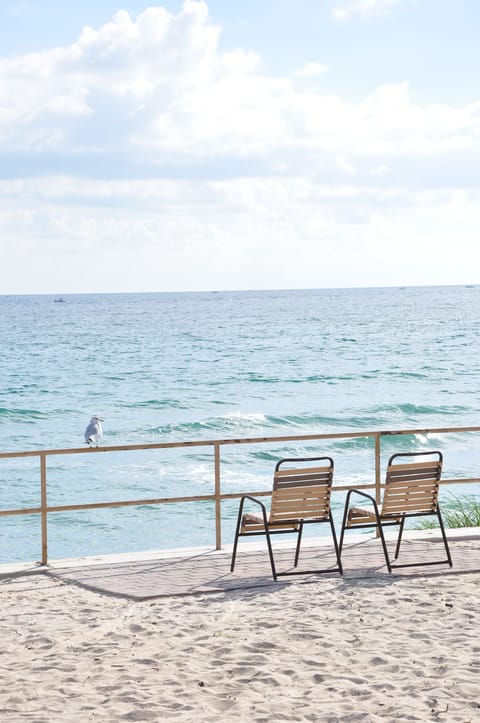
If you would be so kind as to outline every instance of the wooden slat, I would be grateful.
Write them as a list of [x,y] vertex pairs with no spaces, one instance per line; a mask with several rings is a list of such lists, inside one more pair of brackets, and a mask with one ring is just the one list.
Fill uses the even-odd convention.
[[430,463],[414,464],[407,464],[403,465],[399,464],[393,464],[387,467],[387,471],[397,471],[401,473],[407,473],[412,470],[414,471],[423,472],[426,474],[437,473],[443,469],[441,465],[435,462]]
[[431,485],[428,487],[419,487],[415,485],[411,487],[389,487],[385,490],[385,494],[384,499],[388,499],[390,497],[403,497],[429,495],[436,495],[438,491],[438,487],[432,487]]
[[420,462],[400,463],[394,463],[389,466],[388,469],[396,469],[403,470],[411,468],[421,468],[425,469],[430,468],[438,468],[442,466],[439,460],[431,460],[429,461]]
[[322,475],[317,473],[315,474],[291,475],[280,477],[274,477],[274,483],[280,487],[286,485],[290,483],[301,482],[305,482],[305,484],[310,484],[316,481],[323,484],[333,479],[333,475],[329,474]]
[[383,505],[392,500],[397,502],[415,500],[436,499],[438,496],[436,491],[421,491],[423,492],[416,493],[412,492],[408,493],[397,494],[393,493],[384,496]]
[[416,474],[406,475],[402,473],[401,475],[387,475],[386,480],[386,484],[389,484],[405,482],[416,482],[420,483],[424,482],[429,483],[435,483],[439,481],[440,477],[435,475],[428,476],[420,473]]
[[269,522],[288,521],[298,521],[309,518],[323,518],[328,517],[329,512],[326,510],[319,509],[317,510],[303,511],[299,512],[281,513],[277,513],[272,515]]
[[384,519],[394,516],[394,517],[404,515],[402,514],[409,515],[429,513],[433,515],[437,513],[435,507],[428,505],[425,506],[414,507],[410,509],[405,507],[399,508],[392,507],[391,509],[382,513],[381,518]]
[[272,507],[276,509],[287,509],[295,507],[296,508],[309,508],[323,506],[329,506],[329,500],[324,498],[309,498],[311,499],[290,500],[276,500]]
[[436,463],[428,464],[418,465],[414,464],[404,465],[396,465],[394,464],[387,467],[387,471],[396,471],[407,474],[412,471],[420,473],[423,473],[427,475],[432,474],[436,474],[441,472],[442,466]]
[[390,487],[396,487],[401,488],[402,486],[407,487],[423,486],[428,488],[432,488],[438,486],[438,480],[434,478],[428,479],[424,477],[414,477],[410,478],[390,478],[386,480],[385,488],[387,489]]
[[322,494],[326,492],[330,489],[330,485],[326,484],[306,484],[304,482],[293,485],[277,486],[274,490],[274,496],[293,495],[297,495],[308,494],[316,491]]
[[263,525],[263,518],[262,516],[250,513],[246,513],[245,515],[244,513],[242,520],[242,524],[245,523],[262,523]]
[[279,517],[284,517],[286,516],[293,519],[300,519],[306,515],[304,514],[314,514],[318,512],[328,513],[329,509],[329,505],[317,505],[306,507],[293,506],[276,509],[278,508],[272,509],[270,517],[271,519]]
[[395,494],[385,495],[383,502],[383,506],[391,502],[394,502],[398,504],[402,504],[402,502],[417,501],[437,499],[438,495],[434,492],[429,493],[412,494],[400,494],[402,495]]
[[323,488],[328,488],[332,486],[332,480],[328,479],[322,480],[316,477],[311,480],[299,480],[287,482],[278,483],[278,481],[274,481],[273,490],[282,490],[302,488],[303,487],[312,489],[316,487]]
[[330,494],[319,494],[314,491],[312,495],[304,492],[298,495],[292,495],[291,493],[284,495],[283,493],[279,494],[275,493],[272,497],[272,504],[284,503],[297,502],[302,503],[302,501],[322,501],[329,500],[331,496]]
[[417,471],[409,474],[404,473],[404,472],[396,474],[391,473],[387,473],[386,482],[390,483],[402,481],[412,481],[416,480],[421,481],[423,480],[428,481],[438,481],[440,475],[434,474],[428,475],[422,472]]
[[250,525],[246,526],[242,526],[240,531],[240,535],[241,534],[245,532],[260,532],[264,530],[264,526],[259,526]]
[[279,518],[276,517],[269,522],[276,525],[279,522],[285,522],[289,521],[293,524],[298,524],[303,521],[312,520],[324,520],[328,519],[328,513],[317,512],[319,513],[313,513],[305,514],[301,516],[292,518],[279,516]]
[[358,517],[352,518],[347,521],[347,527],[350,527],[356,525],[365,524],[376,523],[376,519],[373,515],[373,517],[368,517],[361,518],[363,517]]
[[323,481],[316,478],[310,482],[305,482],[304,480],[293,482],[284,483],[278,484],[278,482],[275,482],[273,488],[274,491],[281,491],[290,489],[294,491],[299,488],[312,489],[316,487],[322,489],[327,489],[331,487],[331,480],[327,480]]
[[400,481],[392,480],[386,483],[385,490],[387,491],[390,489],[416,489],[414,488],[423,489],[433,489],[438,488],[438,480],[402,480]]
[[437,493],[438,489],[438,485],[434,484],[426,485],[420,485],[416,484],[412,485],[404,485],[402,482],[402,485],[389,485],[385,490],[384,496],[395,495],[399,496],[399,495],[422,494],[433,494]]
[[410,511],[416,509],[435,508],[437,504],[437,500],[434,498],[430,498],[426,499],[425,498],[418,500],[399,501],[393,500],[389,501],[382,506],[381,514],[388,514],[393,508],[397,511]]
[[273,511],[270,517],[270,521],[284,519],[293,519],[300,520],[308,517],[327,516],[329,512],[329,508],[321,507],[306,509],[278,510]]
[[272,505],[272,509],[286,509],[294,507],[300,509],[310,507],[326,506],[327,508],[330,504],[330,499],[323,497],[321,498],[313,498],[291,499],[275,500]]
[[278,503],[273,503],[271,509],[298,509],[318,507],[320,506],[325,507],[330,507],[330,500],[326,499],[302,499],[300,500],[283,500]]
[[[265,528],[263,524],[260,525],[248,524],[241,526],[240,533],[249,532],[264,532]],[[293,533],[298,530],[298,523],[293,522],[288,524],[275,524],[274,527],[276,529],[291,529]]]
[[387,475],[386,480],[386,484],[390,484],[395,482],[410,481],[418,481],[419,483],[423,481],[428,482],[438,482],[440,476],[434,475],[428,476],[422,473],[407,475],[403,473],[398,475]]
[[280,469],[275,472],[275,476],[282,477],[291,475],[302,474],[332,473],[334,469],[330,466],[324,466],[320,467],[316,467],[294,468],[290,469],[286,468]]
[[349,510],[349,515],[353,515],[351,516],[358,515],[363,516],[370,515],[374,515],[374,508],[372,507],[351,507]]
[[323,497],[330,494],[331,489],[328,485],[319,486],[321,485],[307,486],[301,485],[303,486],[296,487],[278,488],[274,490],[272,497],[282,499],[295,498],[299,498],[303,496],[309,497],[315,495]]
[[283,512],[291,510],[302,512],[302,510],[323,509],[328,509],[330,506],[328,500],[312,500],[308,501],[289,501],[282,504],[278,504],[272,505],[272,510],[276,512],[277,510]]
[[[241,526],[241,532],[246,531],[264,531],[265,527],[263,523],[263,519],[255,514],[248,513],[243,516]],[[294,522],[289,524],[279,525],[283,528],[290,528],[299,527]]]
[[387,508],[381,512],[381,517],[393,515],[397,515],[405,513],[407,514],[411,513],[420,512],[432,511],[432,514],[436,512],[436,504],[425,504],[423,505],[401,505],[403,506],[392,505]]
[[382,510],[381,517],[392,515],[397,515],[405,513],[424,512],[428,511],[432,511],[432,514],[436,513],[436,504],[425,504],[423,505],[406,505],[398,506],[394,505],[390,506],[384,510]]

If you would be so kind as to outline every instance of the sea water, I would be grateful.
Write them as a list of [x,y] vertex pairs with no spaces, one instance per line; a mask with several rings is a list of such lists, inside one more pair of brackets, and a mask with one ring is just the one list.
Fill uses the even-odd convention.
[[[479,425],[480,367],[480,287],[444,287],[133,294],[66,295],[61,302],[53,296],[0,296],[0,427],[2,452],[78,447],[84,445],[83,432],[93,413],[105,418],[102,446],[367,431],[472,426]],[[210,447],[48,457],[48,504],[54,505],[213,494],[214,456]],[[214,503],[199,502],[53,513],[49,514],[49,558],[214,544]],[[223,493],[270,489],[275,462],[282,457],[330,454],[334,457],[336,484],[368,483],[374,479],[373,441],[360,438],[349,440],[236,445],[222,447],[221,476]],[[395,436],[382,439],[382,466],[391,452],[441,448],[445,456],[444,474],[447,478],[479,476],[478,433]],[[39,458],[0,459],[0,508],[34,507],[40,504]],[[37,560],[40,554],[40,515],[0,517],[0,561]],[[223,541],[231,542],[238,505],[237,501],[222,503]],[[337,522],[344,502],[339,492],[332,497]],[[455,487],[455,494],[480,492],[477,485]]]

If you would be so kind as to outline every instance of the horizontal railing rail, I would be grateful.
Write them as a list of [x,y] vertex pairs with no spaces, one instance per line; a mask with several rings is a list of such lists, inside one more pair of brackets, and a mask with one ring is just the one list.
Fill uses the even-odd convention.
[[[222,447],[234,445],[265,444],[288,442],[304,442],[325,440],[374,439],[375,470],[374,481],[365,484],[345,485],[334,485],[333,491],[338,492],[348,491],[352,489],[375,489],[376,500],[380,501],[381,491],[384,487],[381,476],[381,441],[382,437],[480,432],[480,425],[469,427],[447,427],[345,432],[298,435],[197,440],[108,446],[4,452],[0,452],[0,459],[38,458],[40,462],[40,506],[0,510],[0,516],[40,514],[42,519],[41,532],[41,564],[48,565],[48,517],[49,513],[112,508],[191,502],[202,502],[209,501],[215,503],[215,541],[216,549],[221,549],[221,503],[226,500],[238,499],[247,492],[223,493],[221,489],[221,472],[220,451]],[[184,449],[196,447],[212,447],[214,451],[214,492],[210,494],[169,497],[160,497],[129,500],[115,500],[74,504],[51,505],[47,504],[47,458],[61,455],[100,454],[116,452],[139,451],[166,449]],[[441,479],[441,485],[480,483],[480,477]],[[271,488],[267,490],[247,491],[250,496],[268,496],[272,494]]]

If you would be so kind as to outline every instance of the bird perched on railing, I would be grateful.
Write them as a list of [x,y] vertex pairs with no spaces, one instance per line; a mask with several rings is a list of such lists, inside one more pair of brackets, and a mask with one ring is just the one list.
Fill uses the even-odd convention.
[[103,419],[97,416],[93,416],[90,420],[85,431],[85,440],[88,445],[90,445],[94,443],[98,446],[100,440],[103,435],[103,430],[101,422],[103,422]]

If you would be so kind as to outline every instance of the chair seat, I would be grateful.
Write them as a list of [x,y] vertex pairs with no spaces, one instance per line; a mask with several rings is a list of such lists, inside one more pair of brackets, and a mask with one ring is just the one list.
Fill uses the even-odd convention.
[[[264,522],[262,517],[252,514],[245,514],[242,519],[240,533],[242,534],[250,532],[263,531],[265,530]],[[293,532],[299,530],[299,523],[296,521],[287,521],[280,523],[270,523],[276,529],[289,529]]]
[[374,509],[369,507],[350,507],[348,514],[348,526],[356,524],[375,523],[376,519]]
[[[349,509],[347,524],[348,527],[353,526],[356,524],[376,524],[377,521],[373,507],[353,507]],[[401,522],[401,516],[397,515],[380,515],[381,520],[391,522]]]

